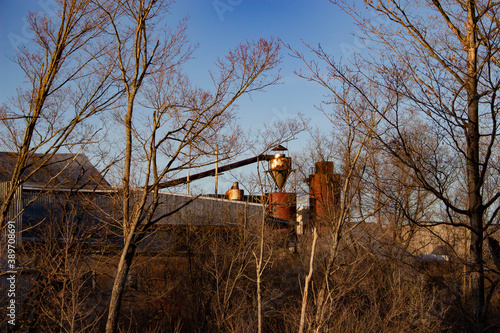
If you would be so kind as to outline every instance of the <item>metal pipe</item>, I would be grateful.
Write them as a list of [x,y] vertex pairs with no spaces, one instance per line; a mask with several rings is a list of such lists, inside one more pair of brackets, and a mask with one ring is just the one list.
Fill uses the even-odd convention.
[[184,177],[164,182],[159,184],[158,187],[160,189],[179,185],[199,179],[211,176],[215,176],[217,174],[237,168],[261,161],[267,161],[274,158],[274,155],[266,155],[262,154],[260,155],[219,167],[206,171],[196,174],[191,175],[188,177]]

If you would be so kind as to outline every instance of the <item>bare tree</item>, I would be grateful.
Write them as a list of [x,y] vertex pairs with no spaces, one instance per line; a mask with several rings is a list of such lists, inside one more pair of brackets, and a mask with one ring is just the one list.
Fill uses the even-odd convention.
[[[37,198],[38,204],[43,204],[50,212],[45,218],[32,228],[31,233],[38,240],[27,242],[23,250],[25,256],[23,280],[30,286],[24,297],[25,299],[21,313],[23,313],[21,325],[30,328],[43,329],[51,331],[72,332],[92,331],[96,330],[103,315],[99,308],[100,299],[94,286],[92,260],[92,255],[97,252],[91,244],[95,242],[96,236],[103,230],[81,213],[87,209],[81,204],[86,200],[71,191],[64,193],[59,192],[45,193],[43,197]],[[102,243],[97,251],[106,251]]]
[[[122,126],[124,139],[122,160],[123,170],[121,178],[121,216],[116,225],[122,230],[123,246],[110,302],[106,332],[114,332],[117,328],[120,303],[128,272],[136,251],[136,244],[143,238],[145,233],[159,218],[155,214],[163,182],[180,170],[213,162],[202,158],[207,152],[213,154],[215,142],[222,139],[225,127],[231,120],[232,105],[243,94],[261,89],[276,82],[278,76],[266,74],[280,62],[278,42],[262,40],[240,45],[216,63],[219,72],[212,74],[215,91],[209,92],[193,87],[182,73],[182,66],[190,57],[193,49],[186,43],[186,21],[182,21],[177,28],[163,28],[165,15],[172,4],[168,1],[119,1],[110,8],[102,4],[101,8],[111,22],[109,34],[114,37],[113,45],[118,57],[118,70],[115,77],[126,93],[117,110],[116,118]],[[226,147],[221,141],[219,147]]]
[[17,96],[1,106],[0,113],[0,124],[2,128],[1,146],[17,154],[17,162],[7,170],[2,170],[10,178],[8,191],[3,199],[0,211],[0,223],[4,226],[8,210],[15,192],[27,179],[44,167],[61,148],[76,152],[80,151],[83,145],[95,139],[99,129],[92,126],[88,121],[108,107],[120,93],[114,88],[110,75],[113,69],[113,62],[101,68],[98,64],[102,65],[107,46],[98,43],[99,37],[108,20],[106,16],[98,13],[94,1],[59,0],[57,4],[56,18],[51,18],[38,13],[31,13],[28,17],[29,28],[34,32],[33,44],[23,46],[18,49],[15,61],[24,72],[28,84],[18,89]]
[[[335,263],[338,258],[342,239],[348,235],[359,224],[364,222],[375,214],[381,208],[378,204],[370,200],[368,196],[364,194],[366,183],[365,179],[369,164],[373,154],[371,147],[373,140],[369,130],[376,128],[382,120],[382,116],[370,112],[368,105],[358,98],[357,92],[346,85],[337,90],[335,84],[322,75],[317,62],[308,62],[302,54],[293,51],[296,56],[304,61],[308,72],[298,72],[298,76],[317,83],[330,93],[331,99],[323,105],[317,107],[332,124],[335,129],[333,134],[338,142],[340,178],[336,180],[332,179],[326,180],[326,192],[335,197],[335,191],[342,194],[331,204],[326,197],[320,197],[318,204],[322,206],[324,211],[320,216],[316,216],[316,227],[322,227],[327,230],[328,246],[326,262],[315,302],[315,313],[314,320],[309,321],[309,329],[318,332],[323,329],[326,321],[325,317],[328,301],[332,299],[329,284],[330,277],[335,270]],[[304,291],[301,315],[300,330],[304,330],[306,308],[308,300],[307,295],[310,281],[314,268],[311,263]],[[322,146],[322,140],[314,143],[319,156],[327,156],[331,155]],[[311,262],[315,256],[316,237],[314,237],[311,249]],[[359,131],[358,126],[362,119],[367,128],[367,132]],[[323,138],[323,136],[314,133],[313,138]]]
[[[487,325],[488,303],[497,283],[492,283],[488,289],[485,283],[483,248],[486,230],[498,220],[498,200],[500,193],[489,185],[499,176],[493,152],[497,149],[498,113],[497,95],[500,84],[498,73],[498,3],[490,1],[364,1],[367,11],[358,9],[353,1],[332,1],[354,18],[366,43],[368,53],[355,55],[345,67],[330,57],[320,48],[315,49],[316,53],[326,66],[331,80],[337,80],[354,91],[366,106],[367,111],[383,119],[376,128],[355,112],[358,129],[377,141],[381,148],[396,158],[411,174],[415,182],[438,200],[433,209],[444,213],[448,220],[433,221],[467,229],[470,236],[469,272],[472,286],[471,295],[472,310],[471,321],[476,332],[483,332]],[[417,133],[412,124],[420,123]],[[464,216],[465,222],[454,217]]]

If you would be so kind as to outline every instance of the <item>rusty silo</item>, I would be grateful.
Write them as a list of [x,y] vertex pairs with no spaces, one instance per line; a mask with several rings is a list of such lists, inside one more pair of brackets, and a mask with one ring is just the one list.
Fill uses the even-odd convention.
[[239,183],[237,182],[233,182],[231,189],[226,192],[225,195],[228,198],[226,199],[237,201],[242,201],[244,197],[244,190],[240,189],[239,188]]
[[266,200],[268,207],[269,215],[274,218],[287,221],[296,221],[296,193],[275,192],[267,194]]
[[296,221],[296,193],[290,193],[282,192],[289,175],[292,171],[292,161],[291,157],[287,157],[284,153],[287,149],[280,145],[272,150],[278,152],[268,161],[269,165],[269,172],[276,185],[279,192],[275,192],[267,194],[266,202],[268,206],[268,212],[271,217],[282,220],[291,221]]

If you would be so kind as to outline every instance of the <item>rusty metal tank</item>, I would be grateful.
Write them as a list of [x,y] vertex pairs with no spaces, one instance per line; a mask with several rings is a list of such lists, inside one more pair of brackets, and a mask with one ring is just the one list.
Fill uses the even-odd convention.
[[310,194],[309,199],[312,218],[320,223],[327,223],[337,216],[340,203],[340,180],[341,182],[340,175],[334,173],[334,167],[333,162],[325,161],[327,162],[319,162],[315,163],[315,173],[309,177]]
[[290,174],[292,170],[292,164],[291,157],[286,157],[284,154],[279,153],[274,155],[274,158],[270,159],[268,163],[269,163],[269,172],[275,183],[280,192],[282,191],[287,179]]
[[266,199],[268,207],[268,212],[271,217],[283,220],[290,221],[296,221],[296,193],[276,192],[268,193]]
[[226,197],[230,200],[240,201],[243,200],[244,194],[244,190],[240,190],[239,188],[239,184],[238,182],[234,182],[230,190],[228,190],[225,194]]

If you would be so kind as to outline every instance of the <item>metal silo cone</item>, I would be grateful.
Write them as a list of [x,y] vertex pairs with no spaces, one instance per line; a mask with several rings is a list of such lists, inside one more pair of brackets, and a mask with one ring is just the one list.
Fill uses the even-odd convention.
[[280,192],[281,192],[287,180],[287,179],[291,172],[291,157],[287,157],[283,154],[276,154],[273,159],[269,160],[269,171],[276,185]]

